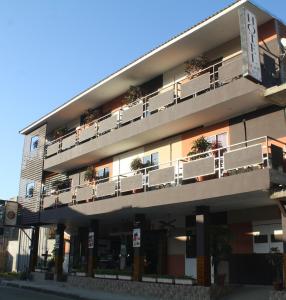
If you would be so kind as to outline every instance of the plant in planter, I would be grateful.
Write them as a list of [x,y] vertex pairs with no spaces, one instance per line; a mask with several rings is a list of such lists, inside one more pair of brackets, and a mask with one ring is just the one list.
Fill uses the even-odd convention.
[[132,104],[136,104],[136,100],[139,100],[143,96],[143,92],[141,87],[137,86],[130,86],[129,89],[126,94],[124,98],[126,104],[128,105]]
[[188,154],[188,156],[189,156],[202,153],[204,154],[202,154],[195,157],[195,159],[199,158],[203,158],[208,156],[209,155],[204,153],[210,150],[212,145],[203,135],[195,140],[194,140],[192,145],[191,150]]
[[81,120],[83,124],[88,124],[99,118],[101,115],[101,110],[97,109],[91,110],[93,109],[89,109],[81,116]]
[[55,139],[57,139],[65,135],[65,133],[66,135],[68,131],[66,127],[61,127],[56,129],[55,129],[52,134],[52,138]]
[[91,181],[95,180],[96,176],[95,168],[91,166],[90,167],[89,166],[85,172],[84,176],[84,180],[86,181],[93,182]]
[[187,76],[190,80],[194,78],[198,77],[199,74],[198,73],[206,67],[208,63],[208,60],[206,56],[200,56],[196,58],[190,60],[185,63],[185,71],[187,74]]
[[228,260],[229,257],[232,251],[232,249],[230,243],[231,239],[231,235],[230,231],[228,227],[216,225],[215,225],[210,228],[210,254],[212,257],[212,264],[214,268],[214,280],[216,284],[223,286],[224,284],[226,274],[219,274],[218,271],[218,267],[220,262],[224,260]]
[[71,184],[70,180],[57,180],[52,183],[52,187],[57,191],[65,189],[68,189],[70,186],[70,182]]
[[275,278],[273,282],[273,286],[275,290],[282,290],[283,287],[282,274],[283,257],[278,248],[276,247],[272,247],[270,250],[269,254],[267,255],[267,259],[269,263],[272,267],[275,274]]
[[144,165],[141,159],[142,158],[136,157],[138,158],[134,158],[130,164],[130,169],[133,171],[137,171],[136,173],[138,173],[138,169],[139,170],[145,167],[144,166]]

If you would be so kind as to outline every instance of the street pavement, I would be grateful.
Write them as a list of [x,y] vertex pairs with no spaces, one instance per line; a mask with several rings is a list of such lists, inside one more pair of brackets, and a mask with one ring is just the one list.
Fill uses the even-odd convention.
[[15,288],[7,287],[0,287],[0,300],[51,300],[52,297],[52,300],[67,300],[68,298],[61,297],[33,291],[29,290]]

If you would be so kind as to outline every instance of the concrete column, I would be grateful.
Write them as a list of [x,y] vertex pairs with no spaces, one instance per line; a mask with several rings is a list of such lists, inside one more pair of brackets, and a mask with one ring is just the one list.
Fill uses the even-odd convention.
[[281,215],[282,224],[283,236],[282,235],[283,243],[283,274],[283,283],[284,289],[286,286],[286,215],[282,214]]
[[134,247],[134,234],[133,237],[133,280],[135,281],[139,281],[142,279],[142,275],[144,270],[144,259],[143,244],[143,240],[145,225],[146,224],[145,219],[145,215],[141,214],[137,214],[136,216],[135,214],[134,225],[134,229],[139,230],[140,234],[140,246],[138,247]]
[[99,230],[98,229],[99,227],[98,220],[92,220],[90,224],[88,238],[88,250],[87,269],[88,275],[89,277],[93,277],[94,273],[94,269],[96,268],[96,261],[98,245],[97,241],[98,239],[98,234]]
[[37,264],[38,252],[39,234],[39,227],[36,227],[32,229],[31,245],[30,250],[29,267],[29,272],[34,272]]
[[197,254],[197,279],[198,285],[203,286],[211,286],[211,270],[210,261],[209,238],[209,208],[204,206],[200,206],[202,207],[197,207],[196,212],[196,232]]
[[63,224],[58,224],[57,227],[56,233],[55,252],[55,272],[56,278],[59,282],[61,279],[63,274],[63,270],[64,252],[64,235],[65,225]]

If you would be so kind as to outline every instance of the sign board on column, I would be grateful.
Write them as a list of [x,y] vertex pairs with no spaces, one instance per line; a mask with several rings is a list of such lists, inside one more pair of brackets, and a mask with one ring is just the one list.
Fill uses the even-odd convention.
[[139,248],[141,245],[141,232],[140,228],[137,228],[133,229],[133,247],[135,248]]
[[94,232],[89,232],[88,239],[88,247],[89,249],[93,249],[94,247]]
[[4,224],[8,226],[16,226],[17,224],[18,207],[18,203],[13,201],[8,201],[6,204],[5,211],[5,215]]
[[241,38],[241,44],[243,63],[243,75],[257,82],[262,82],[261,68],[259,48],[258,38],[258,34],[257,21],[256,16],[251,11],[244,7],[239,9],[240,34]]
[[59,249],[60,247],[60,235],[58,234],[56,234],[55,239],[55,249]]

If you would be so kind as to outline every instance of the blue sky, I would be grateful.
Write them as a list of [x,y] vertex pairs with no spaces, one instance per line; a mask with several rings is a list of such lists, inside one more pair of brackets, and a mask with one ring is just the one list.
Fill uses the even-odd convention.
[[[175,2],[170,0],[59,0],[0,0],[0,94],[1,112],[0,125],[2,129],[1,134],[0,161],[1,170],[0,175],[0,198],[6,199],[16,195],[18,191],[23,139],[17,132],[31,122],[45,114],[104,77],[115,71],[129,62],[189,27],[233,2],[229,0],[212,1],[208,0],[183,0]],[[257,0],[256,2],[281,19],[286,21],[286,0]]]

